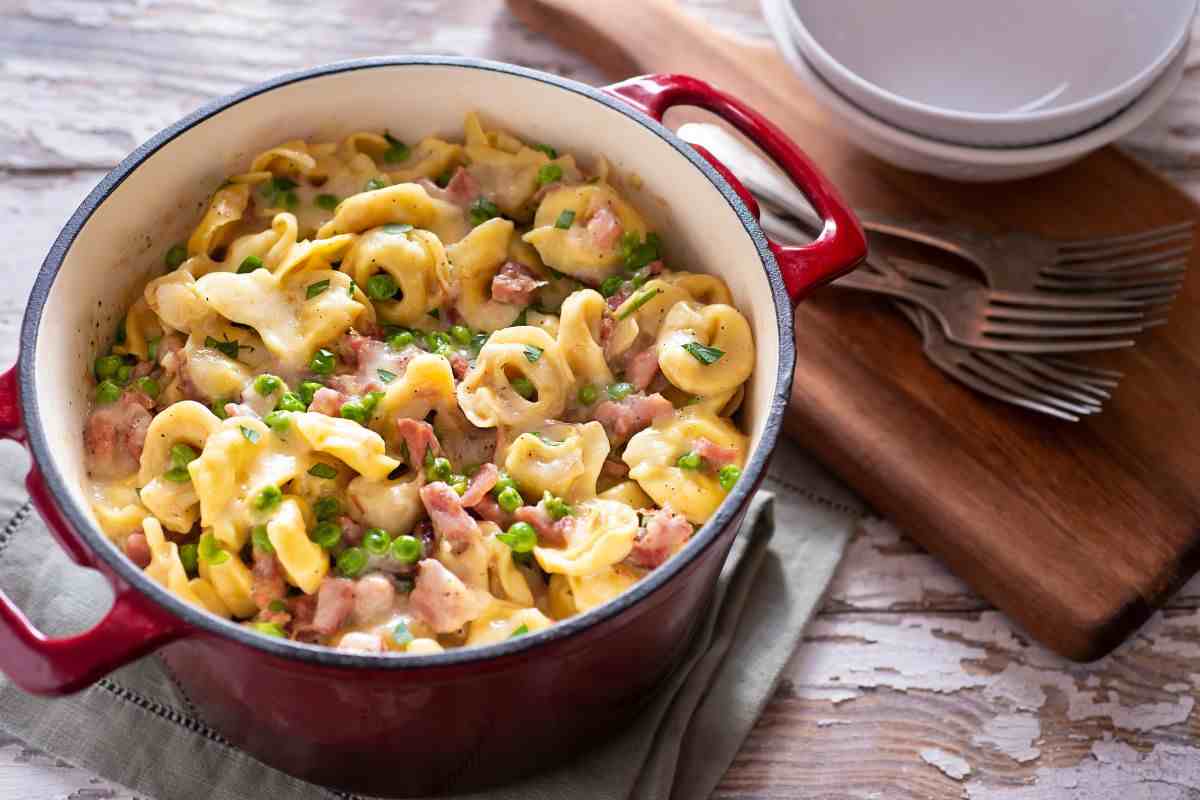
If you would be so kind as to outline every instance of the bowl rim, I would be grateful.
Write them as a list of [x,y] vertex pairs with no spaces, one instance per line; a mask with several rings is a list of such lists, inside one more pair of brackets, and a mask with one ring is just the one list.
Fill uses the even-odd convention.
[[857,125],[873,138],[940,161],[964,165],[1014,168],[1068,160],[1103,146],[1130,131],[1156,111],[1172,94],[1182,74],[1188,53],[1186,45],[1156,80],[1133,102],[1103,122],[1074,136],[1052,142],[1028,146],[986,147],[957,144],[919,135],[893,125],[873,115],[847,99],[824,79],[798,49],[788,32],[788,23],[783,6],[790,4],[788,0],[761,0],[761,5],[774,39],[791,69],[813,92],[819,102],[834,113]]
[[[823,74],[819,62],[823,61],[834,71],[858,89],[907,112],[923,115],[938,121],[1002,126],[1008,128],[1029,124],[1057,121],[1108,103],[1141,83],[1148,81],[1147,87],[1154,82],[1169,66],[1190,38],[1191,23],[1196,13],[1198,0],[1187,0],[1190,6],[1185,15],[1185,22],[1166,48],[1136,74],[1104,92],[1056,108],[1026,112],[970,112],[934,105],[906,97],[884,88],[853,71],[827,50],[808,29],[794,3],[788,0],[784,4],[788,15],[793,23],[793,29],[802,41],[801,49],[808,55],[809,51],[817,57],[809,57],[815,69]],[[1138,97],[1126,98],[1126,104],[1136,102]],[[1103,120],[1092,120],[1092,125]]]
[[[38,273],[26,307],[20,332],[18,357],[20,404],[28,443],[36,469],[40,470],[57,506],[75,532],[119,578],[187,624],[181,638],[187,639],[206,634],[228,639],[279,658],[322,666],[387,670],[427,670],[506,660],[553,643],[562,643],[616,617],[665,587],[710,547],[743,512],[760,483],[780,433],[793,378],[795,355],[792,308],[780,271],[755,217],[720,173],[672,131],[598,88],[545,72],[487,59],[424,55],[399,55],[346,60],[286,73],[210,101],[147,139],[105,176],[75,210],[54,241]],[[126,178],[160,149],[194,127],[240,103],[279,88],[314,79],[362,70],[399,67],[439,67],[493,72],[543,83],[584,97],[632,119],[692,163],[722,195],[753,243],[766,275],[773,303],[779,342],[779,364],[773,391],[764,401],[766,415],[761,440],[746,462],[740,482],[679,553],[613,600],[538,631],[499,643],[418,655],[354,653],[261,635],[242,625],[197,609],[145,575],[108,540],[77,504],[54,458],[38,408],[35,366],[39,328],[54,280],[78,235],[94,213]]]

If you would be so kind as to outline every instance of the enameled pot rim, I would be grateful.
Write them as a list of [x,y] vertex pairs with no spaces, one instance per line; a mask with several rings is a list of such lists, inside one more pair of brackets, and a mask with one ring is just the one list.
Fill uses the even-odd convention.
[[[289,73],[212,101],[163,130],[135,149],[95,187],[66,223],[51,248],[36,278],[23,320],[19,345],[19,382],[21,411],[32,456],[56,503],[74,530],[115,574],[198,631],[225,638],[278,657],[333,667],[384,669],[424,669],[481,663],[519,654],[575,636],[621,614],[671,582],[722,534],[746,507],[762,477],[778,438],[792,383],[795,356],[791,306],[778,265],[755,218],[724,178],[703,158],[667,128],[596,88],[540,71],[489,60],[440,56],[390,56],[350,60]],[[751,238],[766,272],[775,309],[780,344],[775,389],[770,396],[761,441],[746,463],[742,478],[714,515],[675,557],[656,569],[614,600],[538,631],[497,644],[461,648],[431,655],[360,654],[264,636],[236,623],[210,615],[180,599],[147,576],[112,545],[75,500],[56,464],[41,421],[37,400],[35,358],[39,328],[52,285],[69,249],[94,212],[130,174],[162,147],[195,126],[248,99],[291,84],[335,74],[400,66],[433,66],[497,72],[556,86],[600,103],[631,118],[689,160],[718,189]]]

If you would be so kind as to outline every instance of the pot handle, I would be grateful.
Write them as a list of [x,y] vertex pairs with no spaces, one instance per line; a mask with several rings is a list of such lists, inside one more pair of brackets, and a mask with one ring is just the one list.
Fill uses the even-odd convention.
[[[660,123],[668,109],[679,105],[700,107],[717,115],[744,134],[776,162],[806,197],[823,221],[822,231],[816,240],[804,246],[784,246],[768,239],[769,246],[778,261],[786,288],[793,303],[798,303],[813,290],[854,269],[867,255],[867,243],[859,223],[837,191],[796,144],[771,122],[736,98],[696,78],[677,74],[654,74],[636,77],[605,87],[601,91],[616,97]],[[754,198],[728,169],[704,147],[692,145],[729,183],[755,217],[759,215],[758,205]]]
[[[118,668],[187,633],[184,625],[113,574],[102,569],[111,582],[115,597],[111,610],[94,628],[74,636],[49,638],[36,629],[0,588],[0,669],[20,688],[34,694],[57,695],[78,691]],[[90,567],[96,564],[79,537],[61,513],[35,464],[25,479],[32,501],[58,542],[76,563]],[[0,438],[21,442],[26,440],[20,413],[18,365],[0,376]]]

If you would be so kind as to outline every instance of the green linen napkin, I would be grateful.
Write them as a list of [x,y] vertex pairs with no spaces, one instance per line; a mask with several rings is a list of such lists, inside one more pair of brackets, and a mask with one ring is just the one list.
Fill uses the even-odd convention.
[[[707,798],[729,766],[767,701],[831,578],[862,507],[859,501],[789,442],[781,440],[765,488],[756,496],[720,577],[713,603],[686,659],[653,702],[628,729],[579,758],[514,784],[469,796],[477,800],[658,800]],[[27,696],[0,677],[0,727],[31,745],[144,795],[163,800],[259,800],[266,797],[311,800],[346,796],[294,778],[266,766],[231,745],[205,723],[158,658],[148,656],[71,697],[52,699]],[[101,617],[111,601],[107,585],[94,573],[74,567],[60,551],[30,506],[17,476],[25,473],[11,447],[0,450],[0,516],[9,521],[0,530],[0,585],[45,632],[61,634],[85,629]]]

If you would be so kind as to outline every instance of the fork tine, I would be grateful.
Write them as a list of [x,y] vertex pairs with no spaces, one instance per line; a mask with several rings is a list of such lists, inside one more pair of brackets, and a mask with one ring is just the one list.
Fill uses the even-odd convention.
[[[1073,372],[1085,376],[1085,380],[1098,385],[1116,387],[1120,379],[1124,378],[1124,373],[1120,371],[1092,366],[1070,359],[1047,356],[1036,360],[1066,372]],[[1028,356],[1021,355],[1016,357],[1022,359],[1031,358]]]
[[980,360],[1052,396],[1056,396],[1064,400],[1073,400],[1099,409],[1101,399],[1108,396],[1105,392],[1098,398],[1092,394],[1067,386],[1055,379],[1040,375],[1029,369],[1019,362],[999,354],[980,351],[974,354]]
[[1083,416],[1095,413],[1102,409],[1095,402],[1077,403],[1044,394],[1030,395],[1031,388],[1020,381],[1004,373],[986,369],[977,359],[971,359],[963,366],[972,373],[993,383],[1018,396],[1026,397],[1030,402],[1036,402],[1040,405],[1061,410],[1067,413]]
[[1038,277],[1034,286],[1038,291],[1049,290],[1078,292],[1103,293],[1111,299],[1137,300],[1138,296],[1132,296],[1128,293],[1135,292],[1145,294],[1148,290],[1176,292],[1183,286],[1183,279],[1172,277],[1162,281],[1152,281],[1139,284],[1123,284],[1104,281],[1093,281],[1083,285],[1075,281],[1053,278]]
[[1057,354],[1090,352],[1122,349],[1134,346],[1134,340],[1128,339],[1102,338],[1087,340],[1024,340],[1012,338],[996,337],[985,334],[982,340],[971,345],[976,348],[1011,353],[1038,354],[1059,353]]
[[1061,385],[1092,396],[1100,402],[1111,397],[1110,389],[1116,388],[1117,381],[1109,380],[1090,380],[1085,377],[1057,367],[1050,358],[1030,356],[1022,354],[1008,354],[1007,359],[1026,368],[1033,373],[1052,379]]
[[940,368],[953,378],[980,393],[1002,401],[1069,421],[1076,422],[1080,420],[1079,416],[1033,400],[1025,393],[1012,392],[990,381],[986,380],[955,364],[934,358],[931,353],[931,357]]
[[1155,228],[1137,233],[1105,237],[1057,241],[1059,252],[1066,250],[1091,250],[1111,248],[1149,247],[1184,237],[1190,237],[1194,222],[1185,221]]
[[990,305],[1001,305],[1015,307],[1040,308],[1056,308],[1086,310],[1091,309],[1125,309],[1133,311],[1137,308],[1137,304],[1116,296],[1098,297],[1079,297],[1057,294],[1030,292],[1013,292],[1002,290],[990,290],[987,294]]
[[1073,323],[1096,322],[1113,322],[1145,319],[1144,312],[1088,311],[1075,309],[1067,310],[1056,310],[1049,308],[1015,308],[991,305],[984,311],[986,318],[991,319],[1021,320],[1035,322],[1054,322]]
[[1072,253],[1067,256],[1060,255],[1056,262],[1058,264],[1087,265],[1088,269],[1100,272],[1146,265],[1168,260],[1186,258],[1192,249],[1190,243],[1168,250],[1159,250],[1133,255],[1126,255],[1118,257],[1111,257],[1106,254],[1098,255],[1089,253],[1083,256],[1078,256]]
[[989,335],[1019,337],[1039,339],[1059,337],[1074,338],[1089,336],[1096,337],[1110,337],[1120,335],[1131,335],[1141,333],[1145,328],[1143,324],[1071,326],[1067,325],[1034,325],[987,321],[983,323],[982,329]]
[[1088,269],[1079,269],[1067,266],[1051,266],[1043,267],[1039,272],[1043,275],[1059,277],[1077,278],[1082,281],[1100,279],[1132,279],[1144,277],[1149,278],[1183,273],[1187,271],[1189,265],[1185,259],[1175,259],[1158,265],[1099,271]]

